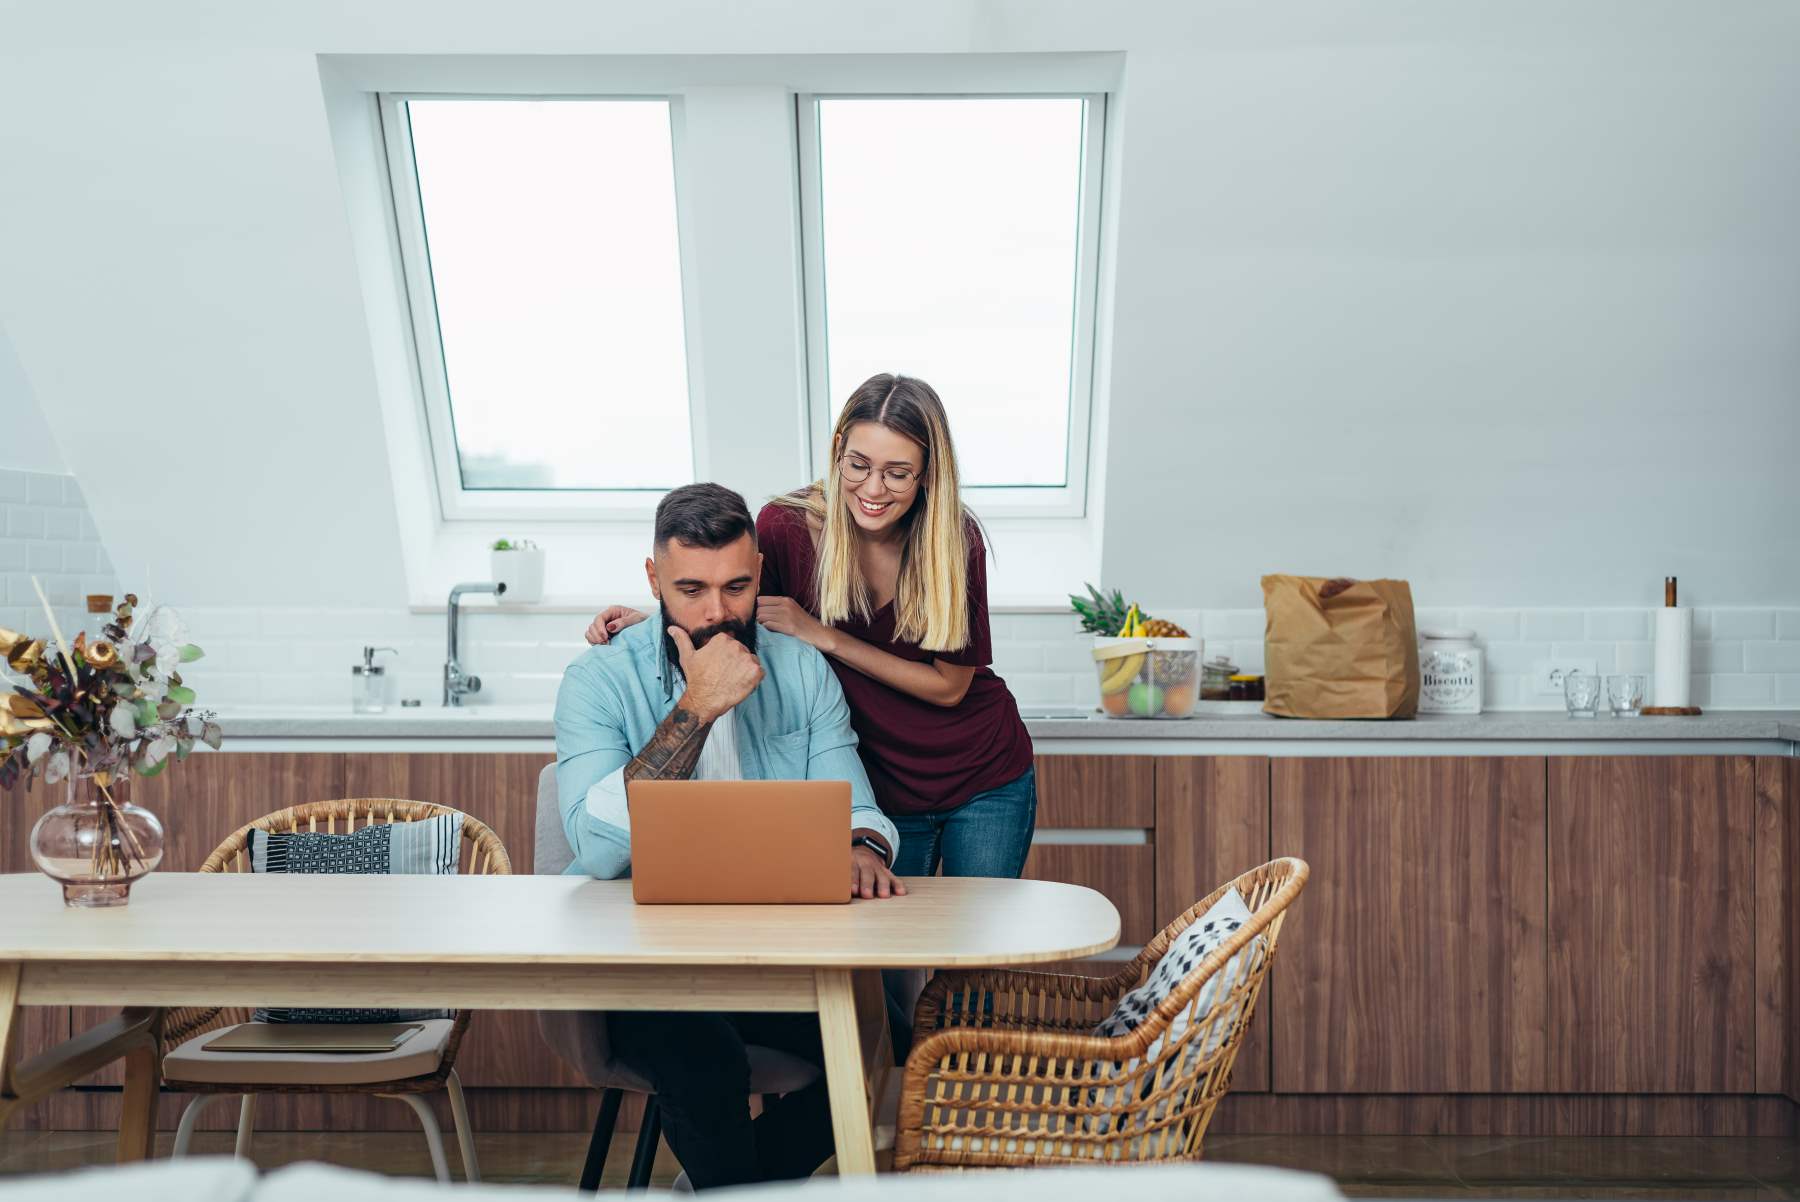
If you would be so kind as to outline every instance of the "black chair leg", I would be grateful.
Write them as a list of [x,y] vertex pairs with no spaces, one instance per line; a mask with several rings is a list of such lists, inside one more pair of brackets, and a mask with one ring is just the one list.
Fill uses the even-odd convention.
[[627,1185],[627,1190],[642,1190],[648,1187],[654,1167],[661,1134],[661,1120],[656,1098],[652,1095],[646,1099],[646,1104]]
[[602,1093],[601,1105],[595,1123],[578,1189],[584,1192],[596,1192],[600,1184],[623,1097],[623,1090],[606,1088]]

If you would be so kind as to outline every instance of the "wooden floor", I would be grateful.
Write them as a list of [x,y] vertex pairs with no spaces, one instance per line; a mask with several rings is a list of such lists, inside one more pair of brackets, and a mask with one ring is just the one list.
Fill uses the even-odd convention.
[[[1800,1199],[1799,1142],[1785,1139],[1725,1138],[1546,1138],[1215,1135],[1206,1141],[1210,1159],[1302,1168],[1332,1175],[1352,1197],[1691,1199]],[[272,1132],[257,1136],[252,1157],[264,1170],[303,1160],[319,1160],[398,1175],[428,1177],[431,1171],[423,1137],[397,1133]],[[498,1134],[479,1137],[478,1152],[486,1181],[574,1186],[585,1154],[586,1135],[577,1133]],[[0,1176],[54,1171],[111,1161],[113,1138],[102,1132],[0,1132]],[[633,1135],[621,1134],[610,1155],[605,1185],[620,1187],[631,1156]],[[200,1132],[195,1139],[195,1154],[230,1154],[234,1137],[228,1132]],[[667,1187],[678,1168],[665,1145],[652,1184]],[[167,1157],[173,1137],[159,1136],[158,1154]],[[449,1152],[459,1177],[453,1144]]]

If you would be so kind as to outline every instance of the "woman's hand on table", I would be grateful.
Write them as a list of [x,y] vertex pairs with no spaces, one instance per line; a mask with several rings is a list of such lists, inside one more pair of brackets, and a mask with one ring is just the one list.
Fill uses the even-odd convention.
[[827,654],[832,652],[837,634],[836,630],[822,623],[791,597],[759,596],[757,600],[756,620],[767,629],[794,637]]
[[616,605],[608,607],[595,617],[585,633],[586,641],[594,645],[604,645],[610,642],[611,637],[631,625],[646,620],[647,614],[626,606]]

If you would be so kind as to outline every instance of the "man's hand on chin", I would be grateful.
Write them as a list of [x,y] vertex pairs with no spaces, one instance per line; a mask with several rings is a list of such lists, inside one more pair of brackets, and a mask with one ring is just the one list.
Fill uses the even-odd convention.
[[852,849],[850,894],[852,898],[871,899],[905,895],[908,891],[902,881],[890,871],[882,857],[866,847],[858,846]]

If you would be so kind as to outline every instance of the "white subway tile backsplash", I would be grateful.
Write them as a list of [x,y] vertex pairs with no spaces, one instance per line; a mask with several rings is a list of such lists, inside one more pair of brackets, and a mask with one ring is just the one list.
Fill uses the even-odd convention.
[[182,611],[182,616],[187,623],[194,641],[205,647],[209,640],[216,641],[252,637],[260,633],[261,625],[258,610],[247,608],[189,607]]
[[1754,642],[1743,644],[1743,670],[1752,673],[1800,673],[1800,642]]
[[1264,612],[1260,609],[1250,610],[1210,611],[1203,614],[1201,625],[1201,636],[1208,640],[1237,640],[1260,639],[1264,636]]
[[1475,630],[1479,642],[1484,643],[1519,640],[1521,636],[1521,614],[1516,610],[1492,609],[1467,609],[1458,611],[1456,625]]
[[1022,705],[1067,705],[1073,703],[1073,682],[1071,676],[1060,674],[1031,674],[1027,673],[1007,677],[1006,682],[1016,700]]
[[27,566],[29,572],[40,576],[63,571],[64,563],[64,547],[58,544],[38,541],[28,543]]
[[27,504],[11,503],[5,506],[5,529],[8,537],[19,538],[42,539],[44,534],[44,510]]
[[1437,608],[1415,609],[1415,627],[1421,631],[1454,628],[1458,626],[1458,616],[1455,610]]
[[1740,674],[1736,675],[1714,675],[1710,677],[1710,704],[1722,708],[1751,708],[1771,705],[1775,702],[1777,676],[1764,674]]
[[1647,612],[1641,609],[1622,609],[1618,610],[1592,610],[1586,616],[1586,640],[1592,642],[1634,642],[1648,639],[1650,632],[1650,621]]
[[1616,672],[1616,644],[1602,643],[1569,642],[1552,644],[1551,658],[1557,660],[1594,660],[1599,673]]
[[1710,640],[1744,640],[1773,638],[1775,631],[1775,614],[1771,609],[1712,609]]
[[1497,642],[1486,645],[1484,659],[1485,666],[1492,671],[1525,675],[1535,671],[1535,664],[1550,657],[1550,644],[1539,642]]
[[1694,672],[1708,674],[1738,673],[1744,671],[1744,644],[1737,642],[1696,641],[1693,646],[1692,667]]
[[[1041,672],[1047,670],[1045,643],[1015,642],[993,643],[994,670],[1003,676],[1015,673],[1030,673]],[[1059,670],[1075,670],[1071,667]]]
[[67,508],[57,508],[45,510],[45,538],[70,542],[81,541],[81,511]]
[[1577,642],[1585,638],[1586,628],[1585,614],[1579,610],[1564,610],[1547,609],[1524,611],[1522,634],[1526,642]]
[[28,473],[26,482],[27,486],[27,500],[30,505],[46,507],[63,507],[66,503],[63,480],[70,478],[38,473]]
[[[350,671],[365,644],[399,648],[399,657],[387,657],[392,705],[407,696],[438,705],[445,632],[443,612],[418,614],[396,607],[347,608],[186,606],[181,609],[192,639],[208,652],[186,672],[206,705],[349,705]],[[34,571],[53,595],[58,620],[71,638],[77,629],[97,631],[105,618],[81,612],[85,594],[121,592],[73,478],[0,470],[0,626],[48,635],[30,578]],[[1415,611],[1417,625],[1472,627],[1486,654],[1485,706],[1496,709],[1560,711],[1560,698],[1537,695],[1532,675],[1538,662],[1555,656],[1594,659],[1601,671],[1650,672],[1653,661],[1649,610],[1617,607],[1536,609],[1426,606]],[[1693,701],[1701,706],[1800,707],[1800,606],[1704,608],[1696,613]],[[585,651],[583,615],[493,611],[480,601],[464,609],[462,636],[465,663],[485,680],[480,702],[552,706],[564,667]],[[994,666],[1024,706],[1094,706],[1099,698],[1088,637],[1070,613],[1034,612],[993,614]],[[1226,655],[1244,672],[1265,671],[1263,609],[1200,611],[1150,604],[1150,611],[1205,638],[1207,656]]]

